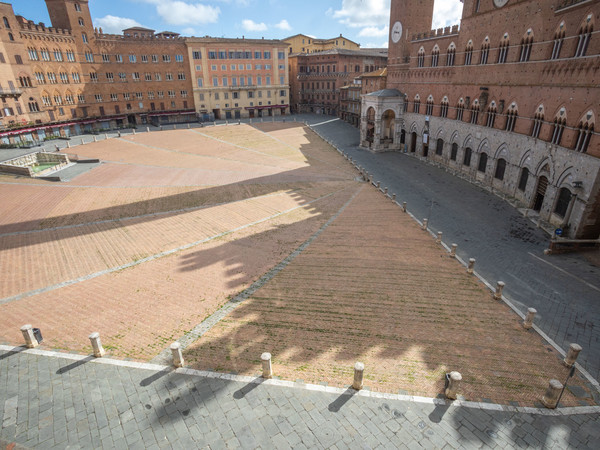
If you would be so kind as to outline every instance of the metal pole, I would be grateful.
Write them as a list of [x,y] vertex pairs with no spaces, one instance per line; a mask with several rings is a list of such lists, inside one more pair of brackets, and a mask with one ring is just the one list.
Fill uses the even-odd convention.
[[575,365],[573,365],[566,379],[556,404],[558,405],[559,404],[565,389],[567,385],[568,380],[574,375],[575,371]]

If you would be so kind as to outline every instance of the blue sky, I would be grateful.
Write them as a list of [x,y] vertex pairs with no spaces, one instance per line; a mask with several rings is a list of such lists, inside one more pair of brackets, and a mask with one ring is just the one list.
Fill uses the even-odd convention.
[[[365,47],[387,47],[390,0],[90,0],[90,9],[95,26],[102,27],[104,32],[119,33],[123,28],[139,25],[161,31],[174,31],[187,36],[198,36],[268,38],[279,39],[300,33],[322,38],[331,38],[341,34]],[[433,29],[459,23],[462,7],[460,0],[436,0],[435,4]],[[44,0],[2,0],[12,3],[16,13],[36,22],[50,23],[47,13]]]

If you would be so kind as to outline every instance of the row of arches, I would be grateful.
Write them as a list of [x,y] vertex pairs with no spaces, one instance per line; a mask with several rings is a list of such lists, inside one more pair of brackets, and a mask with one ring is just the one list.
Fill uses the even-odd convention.
[[[434,97],[430,94],[427,98],[423,113],[428,116],[435,116],[436,112],[439,117],[448,118],[483,126],[514,132],[518,121],[527,121],[529,126],[521,129],[536,139],[540,139],[545,135],[547,141],[553,144],[571,148],[578,152],[586,153],[595,130],[595,114],[593,109],[586,110],[573,125],[567,126],[567,110],[565,105],[559,106],[550,117],[546,119],[546,108],[542,102],[535,109],[532,116],[520,116],[517,101],[512,101],[506,106],[493,100],[484,108],[480,104],[478,98],[469,103],[469,97],[460,97],[454,106],[450,106],[448,95],[443,96],[439,104],[435,103]],[[404,99],[404,112],[421,113],[421,99],[420,94],[415,94],[411,109],[407,94]],[[564,129],[570,129],[576,131],[572,142],[563,142]],[[550,127],[551,132],[542,133],[542,126]],[[502,108],[502,112],[497,111],[500,105]]]
[[[529,150],[520,155],[516,152],[512,152],[506,143],[502,143],[493,152],[488,141],[484,139],[476,147],[472,134],[461,140],[456,130],[447,142],[440,129],[431,144],[434,149],[434,155],[429,152],[429,145],[422,143],[419,156],[440,160],[446,165],[456,168],[460,171],[469,174],[479,181],[483,182],[525,201],[529,208],[539,213],[543,210],[565,225],[569,220],[576,188],[572,183],[574,172],[574,167],[568,167],[557,174],[551,159],[547,156],[541,158]],[[417,125],[413,123],[407,136],[404,127],[401,132],[401,141],[408,140],[407,145],[411,153],[417,153],[420,134]]]
[[[557,25],[553,40],[539,43],[535,45],[545,45],[547,50],[541,59],[560,59],[565,40],[573,40],[572,53],[569,57],[581,57],[585,56],[593,34],[594,24],[594,15],[590,12],[585,15],[580,24],[575,35],[566,38],[566,24],[564,20]],[[516,44],[511,44],[510,34],[506,31],[499,41],[498,46],[492,48],[497,51],[496,63],[501,64],[509,61],[508,54],[517,51],[512,60],[520,62],[529,61],[534,43],[534,32],[532,28],[528,28],[523,34]],[[464,52],[463,65],[480,64],[488,64],[491,45],[490,37],[486,36],[482,41],[479,52],[479,61],[473,61],[474,42],[471,38],[467,43]],[[438,67],[440,60],[439,56],[441,50],[438,44],[434,44],[430,55],[426,55],[425,47],[421,46],[418,50],[416,60],[417,67],[425,67],[426,58],[430,59],[430,67]],[[456,44],[452,41],[446,49],[446,66],[455,66]]]

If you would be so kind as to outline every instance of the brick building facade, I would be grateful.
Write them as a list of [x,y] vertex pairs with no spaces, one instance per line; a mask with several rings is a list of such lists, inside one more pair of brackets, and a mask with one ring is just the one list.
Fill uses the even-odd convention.
[[288,51],[290,53],[309,53],[320,52],[336,48],[340,48],[350,50],[358,50],[361,45],[345,37],[341,33],[338,37],[327,39],[322,39],[314,38],[310,36],[302,34],[297,34],[284,39],[282,40],[290,45]]
[[43,139],[49,135],[69,135],[87,131],[135,125],[193,121],[199,119],[212,120],[216,118],[260,116],[265,109],[267,115],[289,113],[289,98],[287,56],[288,45],[282,41],[237,39],[189,38],[170,32],[157,33],[153,30],[137,27],[124,30],[122,35],[107,34],[93,27],[88,0],[46,0],[52,28],[15,15],[11,3],[0,3],[0,140],[4,143],[16,140],[29,141]]
[[[384,110],[381,96],[365,96],[361,121],[362,144],[377,150],[381,139],[392,139],[394,148],[433,160],[460,175],[484,185],[513,199],[543,221],[565,229],[566,234],[573,237],[597,238],[600,232],[600,139],[595,131],[595,120],[600,102],[600,40],[595,29],[600,18],[600,2],[585,0],[464,0],[461,25],[431,31],[433,0],[392,0],[391,9],[387,93],[395,105]],[[370,143],[368,134],[370,129],[375,132]],[[391,132],[383,136],[386,125]]]
[[309,112],[338,115],[340,105],[340,88],[352,84],[355,78],[365,72],[373,72],[387,65],[387,49],[371,49],[349,50],[336,48],[329,50],[307,54],[303,53],[290,55],[290,101],[294,112]]

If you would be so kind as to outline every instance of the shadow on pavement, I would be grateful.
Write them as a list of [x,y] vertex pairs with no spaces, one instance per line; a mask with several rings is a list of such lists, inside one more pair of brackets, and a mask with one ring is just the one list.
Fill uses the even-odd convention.
[[83,365],[92,360],[96,358],[95,357],[91,355],[83,359],[78,361],[76,361],[66,366],[61,367],[61,368],[56,371],[56,374],[59,375],[63,374],[78,367]]
[[140,386],[144,387],[148,386],[154,382],[155,381],[165,376],[174,371],[175,370],[170,368],[168,369],[157,372],[154,374],[144,379],[140,382]]
[[359,392],[352,388],[347,388],[347,390],[342,393],[338,398],[328,405],[328,411],[336,413],[340,411],[340,410],[354,395]]
[[0,360],[7,358],[11,356],[19,353],[27,349],[27,348],[23,346],[18,346],[20,347],[16,347],[13,349],[8,351],[0,356]]
[[236,399],[241,399],[243,398],[249,393],[255,389],[265,381],[265,379],[261,377],[257,377],[257,378],[249,383],[245,386],[235,392],[234,391],[233,397]]

